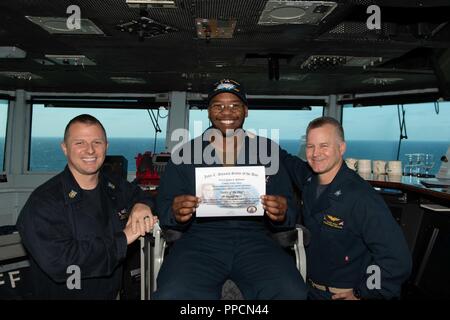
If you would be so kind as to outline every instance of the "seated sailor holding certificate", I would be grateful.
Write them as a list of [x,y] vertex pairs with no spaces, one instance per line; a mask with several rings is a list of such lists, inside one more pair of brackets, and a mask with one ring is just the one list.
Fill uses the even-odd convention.
[[306,299],[306,286],[295,265],[295,260],[270,237],[269,233],[294,228],[297,220],[297,212],[293,203],[291,185],[285,169],[279,162],[279,146],[269,139],[244,131],[242,127],[248,113],[247,100],[241,85],[233,80],[222,80],[215,84],[208,98],[208,116],[213,126],[197,138],[175,147],[160,184],[157,201],[157,210],[162,227],[183,231],[181,238],[174,243],[163,263],[157,279],[157,290],[153,297],[157,299],[220,299],[222,286],[227,279],[234,281],[246,299]]

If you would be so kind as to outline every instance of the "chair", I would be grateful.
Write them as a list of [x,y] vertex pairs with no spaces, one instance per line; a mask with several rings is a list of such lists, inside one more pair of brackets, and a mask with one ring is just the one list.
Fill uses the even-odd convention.
[[[165,249],[172,243],[182,236],[182,232],[174,230],[162,230],[158,224],[155,224],[151,233],[145,236],[140,238],[141,250],[141,300],[146,300],[151,299],[151,295],[156,289],[156,279],[164,259]],[[296,265],[303,279],[306,281],[306,261],[305,246],[309,245],[310,232],[303,226],[297,224],[295,229],[291,230],[272,234],[272,238],[284,248],[289,248],[294,251],[296,260]],[[225,291],[230,292],[235,292],[240,290],[234,285],[230,285],[231,281],[227,281],[224,285],[223,295]]]

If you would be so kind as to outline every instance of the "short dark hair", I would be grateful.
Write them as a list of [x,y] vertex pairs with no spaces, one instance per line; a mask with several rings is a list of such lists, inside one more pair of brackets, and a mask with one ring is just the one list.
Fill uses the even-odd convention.
[[335,118],[323,116],[315,119],[310,122],[306,130],[306,135],[308,135],[310,130],[313,129],[321,127],[328,124],[333,126],[336,130],[340,139],[344,142],[345,142],[344,130],[340,122],[335,119]]
[[74,124],[75,123],[81,123],[91,125],[96,125],[100,126],[104,134],[106,140],[106,131],[105,129],[99,120],[93,116],[88,114],[82,114],[77,116],[70,120],[65,129],[64,134],[64,142],[66,142],[68,138],[70,126]]

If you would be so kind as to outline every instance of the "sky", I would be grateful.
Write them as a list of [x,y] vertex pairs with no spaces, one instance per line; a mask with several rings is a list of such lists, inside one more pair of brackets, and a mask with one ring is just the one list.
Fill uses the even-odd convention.
[[[347,140],[367,140],[368,137],[375,140],[398,140],[400,133],[398,117],[397,106],[349,108],[344,108],[343,119],[345,134]],[[439,114],[436,114],[434,104],[429,103],[405,105],[406,115],[406,126],[408,139],[417,141],[421,140],[430,141],[450,141],[450,102],[441,102],[439,105]]]
[[[305,133],[306,127],[310,121],[322,115],[322,107],[316,107],[309,111],[302,110],[298,111],[278,111],[278,112],[262,110],[249,110],[248,115],[244,123],[244,128],[248,130],[252,130],[259,135],[271,138],[271,129],[278,129],[279,133],[280,139],[300,139]],[[207,110],[193,110],[190,114],[190,131],[194,134],[193,126],[195,121],[202,121],[202,128],[206,129],[209,125]],[[267,135],[263,130],[267,130]]]
[[[104,125],[109,137],[154,137],[155,132],[149,116],[146,110],[97,109],[81,108],[77,109],[69,108],[45,108],[41,105],[36,105],[33,110],[32,133],[34,137],[62,137],[67,122],[72,118],[82,113],[88,113],[98,118]],[[396,106],[344,108],[343,120],[346,140],[397,140],[400,134]],[[410,140],[450,141],[450,102],[440,103],[440,114],[435,113],[434,104],[406,105],[406,123],[407,133]],[[270,129],[279,129],[280,139],[300,139],[304,133],[308,122],[322,114],[322,108],[314,106],[312,111],[272,111],[250,110],[244,126],[249,129],[268,129],[270,138]],[[208,126],[206,110],[192,110],[190,114],[190,126],[192,127],[194,121],[202,121],[202,130]],[[6,104],[0,102],[0,137],[5,137],[7,111]],[[161,118],[159,122],[162,132],[158,137],[165,137],[167,118]],[[161,117],[166,117],[168,112],[164,110],[160,112]]]

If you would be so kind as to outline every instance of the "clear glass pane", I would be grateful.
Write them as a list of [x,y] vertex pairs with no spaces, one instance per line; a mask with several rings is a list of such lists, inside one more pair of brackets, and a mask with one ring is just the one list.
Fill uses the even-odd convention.
[[[400,129],[396,104],[379,107],[344,108],[343,117],[343,123],[347,144],[347,150],[345,157],[376,160],[396,160],[399,143]],[[413,104],[403,106],[406,113],[406,126],[408,139],[402,141],[400,147],[399,160],[406,161],[405,155],[419,153],[432,154],[434,159],[439,159],[445,154],[450,142],[450,102],[440,102],[438,115],[435,111],[435,105],[431,103]],[[430,173],[436,173],[441,165],[437,160]]]
[[[294,155],[298,155],[302,158],[304,158],[304,151],[302,147],[305,139],[305,135],[307,126],[310,121],[323,115],[323,107],[312,107],[312,110],[249,110],[249,113],[244,125],[245,129],[253,131],[259,135],[274,139],[273,130],[277,130],[279,133],[279,145],[288,152]],[[264,133],[267,129],[267,135]]]
[[0,171],[4,171],[4,162],[6,134],[7,117],[8,111],[8,101],[4,100],[0,100]]
[[[155,130],[147,110],[123,109],[66,108],[46,108],[42,105],[33,105],[32,131],[31,132],[30,171],[44,171],[53,172],[62,170],[66,164],[66,160],[60,146],[63,136],[65,127],[70,120],[76,116],[85,113],[89,114],[95,117],[104,125],[109,141],[108,155],[123,155],[128,161],[128,171],[132,172],[136,170],[135,156],[146,151],[164,152],[165,148],[165,139],[168,110],[159,111],[159,117],[158,122],[162,132],[158,133],[155,141]],[[158,110],[153,110],[156,117]]]
[[196,138],[196,137],[200,135],[210,126],[210,122],[208,116],[208,110],[190,109],[189,114],[189,129],[190,139]]
[[[318,117],[322,116],[323,111],[323,107],[312,107],[311,111],[305,110],[249,110],[248,116],[245,120],[244,127],[246,130],[250,130],[260,135],[275,139],[275,132],[270,130],[278,130],[279,140],[280,146],[290,153],[295,155],[299,155],[302,140],[309,122]],[[190,110],[190,134],[191,138],[195,137],[202,133],[205,129],[209,127],[208,110]]]

